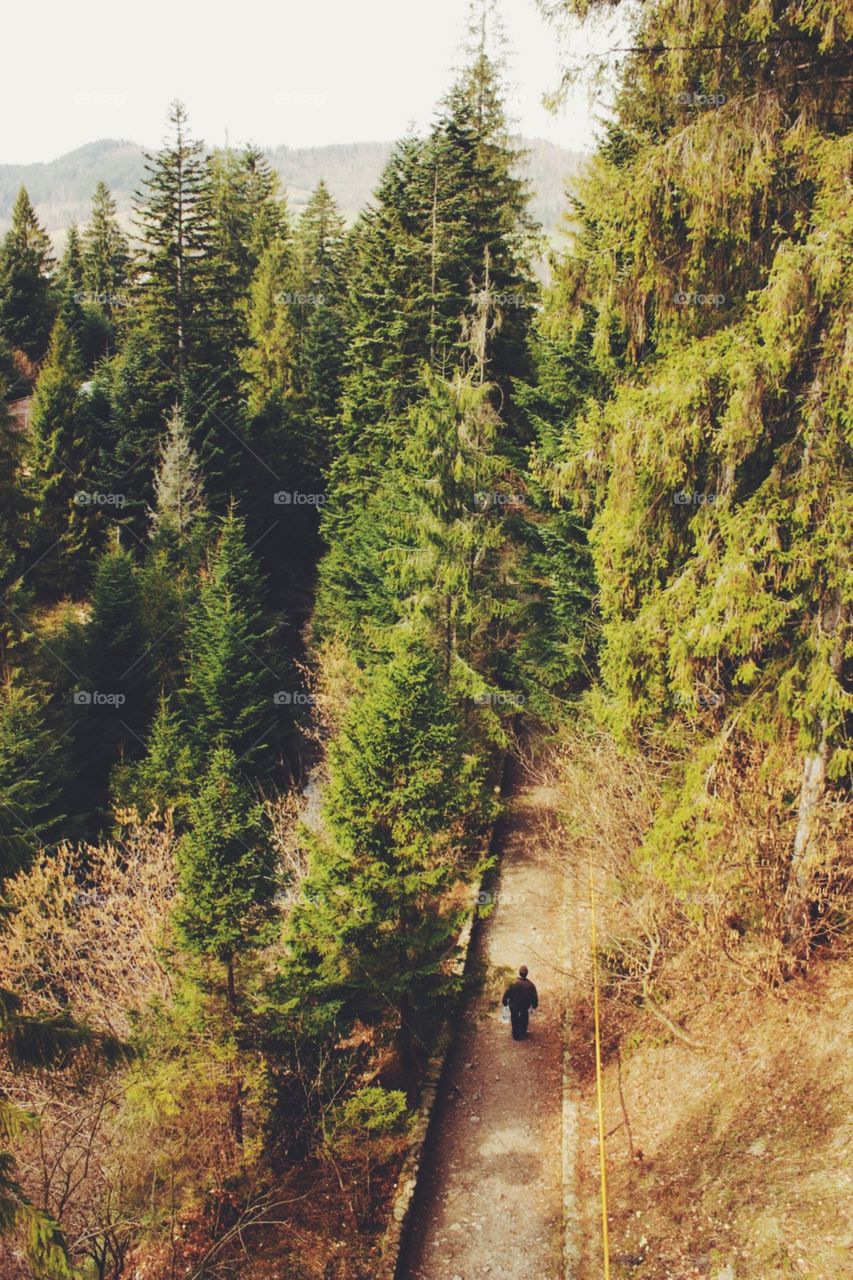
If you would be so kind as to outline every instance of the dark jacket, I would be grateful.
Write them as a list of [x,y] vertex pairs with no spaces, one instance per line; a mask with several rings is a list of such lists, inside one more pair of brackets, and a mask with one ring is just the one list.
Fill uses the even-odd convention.
[[502,1002],[504,1006],[508,1005],[514,1013],[538,1008],[538,995],[535,985],[529,979],[519,977],[511,983],[503,995]]

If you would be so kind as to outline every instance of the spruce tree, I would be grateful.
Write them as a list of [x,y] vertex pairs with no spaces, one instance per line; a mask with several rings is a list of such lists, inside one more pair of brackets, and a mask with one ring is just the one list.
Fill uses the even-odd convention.
[[390,1010],[393,1032],[405,1061],[410,1064],[415,1042],[428,1036],[438,1009],[455,985],[445,968],[459,921],[458,911],[448,904],[448,888],[463,874],[471,837],[483,815],[479,764],[460,750],[459,727],[443,685],[441,667],[427,646],[412,637],[374,676],[367,692],[353,704],[343,729],[330,750],[330,775],[322,831],[313,847],[304,900],[290,920],[291,959],[284,981],[299,990],[301,1004],[326,1010],[344,1031],[356,1018],[371,1025],[387,1023]]
[[175,827],[185,826],[188,804],[193,788],[195,769],[185,727],[178,712],[171,706],[167,697],[161,693],[146,744],[144,756],[140,760],[117,767],[113,779],[113,797],[117,806],[133,806],[143,819],[155,812],[162,815],[171,810]]
[[233,750],[245,768],[254,771],[270,766],[270,751],[275,737],[277,710],[273,695],[285,685],[269,646],[272,629],[264,603],[264,585],[246,541],[245,524],[232,507],[221,522],[218,536],[208,555],[195,604],[190,609],[188,628],[187,683],[184,692],[184,715],[198,756],[205,758],[214,744],[223,743]]
[[107,348],[109,337],[109,324],[102,312],[88,298],[84,280],[84,264],[81,238],[77,226],[73,224],[68,230],[65,250],[57,273],[56,292],[59,314],[73,333],[80,353],[84,369],[89,371]]
[[0,601],[4,606],[0,611],[0,676],[7,677],[15,645],[20,638],[30,593],[28,580],[23,576],[26,555],[27,531],[26,526],[30,513],[29,497],[23,472],[24,442],[7,412],[4,394],[6,383],[0,374]]
[[243,1143],[243,1089],[239,1061],[234,1058],[234,1045],[242,1042],[245,1011],[239,963],[270,937],[275,889],[275,855],[263,807],[252,799],[233,751],[220,744],[211,754],[198,791],[188,804],[188,829],[178,845],[177,858],[180,894],[174,915],[180,941],[192,953],[221,965],[224,972],[218,984],[227,1006],[227,1019],[218,1019],[220,1028],[232,1042],[224,1052],[229,1079],[231,1132],[238,1147]]
[[344,308],[345,237],[343,218],[325,183],[321,180],[301,216],[294,237],[293,266],[289,286],[290,307],[296,329],[295,374],[297,387],[320,422],[329,424],[337,409],[344,368],[345,321]]
[[12,210],[12,224],[0,246],[0,340],[21,351],[32,361],[40,361],[46,353],[55,311],[51,277],[55,263],[49,237],[38,221],[25,187],[21,187]]
[[[808,856],[827,789],[845,787],[851,761],[847,725],[850,703],[842,668],[849,607],[843,583],[851,535],[847,480],[849,371],[844,348],[850,289],[844,247],[851,234],[851,205],[843,187],[850,140],[839,107],[836,67],[845,43],[836,13],[781,6],[759,18],[754,7],[699,0],[689,8],[691,39],[684,41],[684,12],[664,2],[641,6],[620,79],[614,120],[577,196],[578,235],[557,269],[559,308],[551,323],[568,337],[593,316],[593,352],[613,391],[603,403],[593,396],[572,415],[548,472],[553,494],[572,492],[590,526],[603,622],[601,660],[611,725],[621,737],[638,743],[656,732],[677,743],[683,740],[685,707],[696,708],[697,731],[707,740],[703,778],[716,776],[707,762],[740,750],[744,756],[796,740],[803,755],[798,801],[778,795],[779,842],[789,850],[778,871],[801,933],[809,881]],[[715,806],[689,778],[648,839],[669,875],[699,843],[693,830]],[[558,6],[579,14],[591,6],[572,1]],[[689,863],[702,876],[701,849]]]
[[155,547],[166,547],[179,563],[183,555],[192,558],[193,548],[205,523],[207,512],[200,466],[197,456],[192,447],[184,420],[176,405],[169,417],[166,434],[161,446],[159,463],[154,482],[154,505],[150,513],[152,542]]
[[27,463],[27,481],[33,504],[33,531],[31,539],[31,558],[36,582],[53,594],[78,590],[85,577],[91,551],[92,532],[98,509],[93,503],[93,452],[81,403],[80,390],[83,369],[76,338],[62,312],[54,325],[48,356],[40,374],[32,402],[30,438]]
[[76,673],[75,688],[69,693],[79,765],[77,801],[78,811],[89,816],[90,833],[105,815],[109,792],[109,776],[114,766],[141,755],[154,710],[155,696],[151,642],[143,615],[138,573],[132,556],[115,541],[100,557],[95,573],[89,617],[71,647],[71,665]]
[[[168,113],[172,135],[158,154],[147,157],[144,189],[137,194],[136,218],[142,245],[138,282],[139,310],[134,320],[142,339],[140,351],[148,365],[145,376],[158,390],[158,415],[166,405],[177,403],[184,414],[203,465],[211,496],[223,505],[236,485],[241,459],[242,435],[242,381],[237,350],[243,329],[234,268],[217,250],[217,232],[212,201],[210,170],[201,143],[190,137],[186,109],[176,101]],[[145,415],[146,428],[151,431],[155,424]]]
[[103,181],[99,181],[93,194],[91,216],[83,234],[83,280],[89,301],[103,311],[110,321],[115,321],[125,308],[129,300],[127,292],[130,280],[131,262],[128,241],[118,223],[116,203],[109,189]]
[[58,834],[60,794],[65,763],[55,725],[48,723],[43,696],[25,683],[19,673],[13,673],[0,687],[0,882],[28,865],[35,853]]

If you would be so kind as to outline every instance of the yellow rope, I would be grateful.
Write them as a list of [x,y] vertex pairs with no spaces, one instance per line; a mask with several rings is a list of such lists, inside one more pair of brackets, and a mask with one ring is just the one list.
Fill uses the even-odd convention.
[[591,932],[593,961],[594,1015],[596,1074],[601,1188],[601,1208],[604,1269],[604,1280],[609,1280],[610,1275],[605,1146],[600,1026],[595,894],[592,864],[590,860],[590,886]]

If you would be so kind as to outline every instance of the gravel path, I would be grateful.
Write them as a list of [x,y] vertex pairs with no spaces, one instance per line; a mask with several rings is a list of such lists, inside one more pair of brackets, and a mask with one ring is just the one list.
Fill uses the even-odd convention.
[[[410,1241],[401,1275],[407,1280],[562,1280],[561,1069],[563,896],[561,872],[547,850],[547,821],[553,795],[544,788],[520,788],[511,803],[496,905],[479,941],[480,957],[487,962],[489,975],[483,995],[466,1011],[446,1073],[415,1208]],[[509,975],[525,962],[539,991],[540,1010],[532,1016],[528,1040],[513,1043],[508,1025],[499,1021],[499,999]]]

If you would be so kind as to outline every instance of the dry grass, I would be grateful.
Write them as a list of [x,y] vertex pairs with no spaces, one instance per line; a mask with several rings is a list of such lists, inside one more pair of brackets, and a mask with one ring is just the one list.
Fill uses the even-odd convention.
[[[778,992],[754,993],[706,1005],[689,1027],[708,1047],[699,1053],[676,1041],[640,1044],[623,1055],[623,1090],[635,1145],[635,1159],[629,1160],[623,1135],[613,1136],[609,1148],[612,1251],[617,1261],[615,1276],[632,1276],[639,1280],[671,1280],[730,1268],[738,1280],[837,1280],[846,1270],[853,1241],[853,1178],[851,1174],[853,1059],[849,1051],[852,965],[847,961],[825,967]],[[621,1116],[615,1063],[606,1072],[605,1106],[610,1119]],[[596,1196],[597,1182],[590,1169],[586,1179],[586,1195]]]

